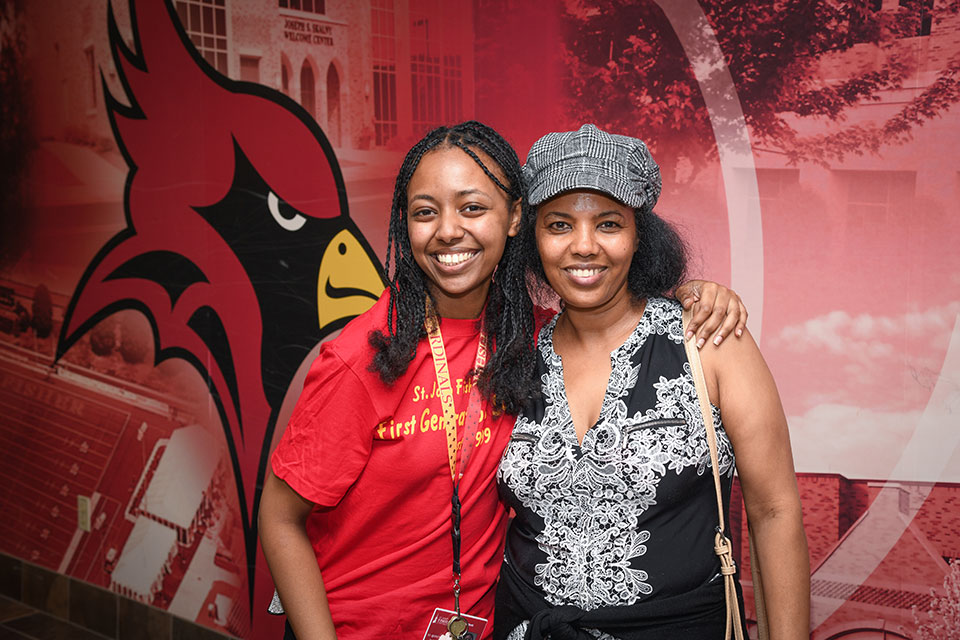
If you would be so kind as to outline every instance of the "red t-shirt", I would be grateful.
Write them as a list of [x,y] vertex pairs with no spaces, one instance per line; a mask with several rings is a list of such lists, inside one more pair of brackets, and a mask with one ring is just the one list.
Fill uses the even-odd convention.
[[[422,638],[435,607],[452,609],[451,483],[442,408],[435,391],[436,377],[428,343],[423,339],[405,375],[390,386],[384,385],[377,374],[367,370],[373,354],[367,339],[370,331],[385,329],[387,301],[386,292],[372,308],[348,324],[337,338],[323,345],[305,380],[304,389],[272,460],[273,472],[304,498],[316,504],[306,524],[323,577],[333,619],[341,638]],[[459,487],[462,506],[462,612],[490,619],[494,611],[494,585],[501,565],[506,512],[498,499],[496,476],[499,460],[512,431],[514,416],[491,417],[485,401],[482,420]],[[479,335],[477,320],[441,319],[440,326],[449,363],[456,412],[464,414],[468,403],[467,373],[474,367]],[[493,624],[488,624],[484,636],[488,638]]]

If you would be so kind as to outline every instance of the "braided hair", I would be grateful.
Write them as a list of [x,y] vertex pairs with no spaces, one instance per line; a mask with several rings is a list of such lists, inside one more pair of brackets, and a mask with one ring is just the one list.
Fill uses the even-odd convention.
[[[425,301],[430,295],[425,274],[415,262],[407,229],[407,186],[424,155],[435,149],[457,147],[470,157],[512,202],[521,201],[522,216],[526,214],[527,202],[520,164],[515,151],[498,132],[480,122],[469,121],[449,127],[439,127],[429,132],[407,152],[397,177],[391,210],[386,261],[389,283],[387,331],[372,331],[368,340],[375,353],[370,369],[378,374],[384,383],[391,384],[406,372],[415,355],[419,341],[425,337]],[[524,403],[534,392],[534,327],[533,306],[526,287],[525,271],[528,258],[523,254],[528,244],[519,237],[507,237],[504,251],[492,281],[482,322],[487,334],[492,354],[486,367],[476,373],[478,388],[498,412],[518,413]],[[482,160],[477,151],[482,152],[499,166],[506,180],[501,180]]]

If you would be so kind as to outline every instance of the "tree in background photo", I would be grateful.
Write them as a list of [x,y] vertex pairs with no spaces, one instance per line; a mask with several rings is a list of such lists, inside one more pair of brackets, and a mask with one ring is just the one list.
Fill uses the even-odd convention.
[[[701,6],[724,55],[755,149],[786,155],[790,163],[839,161],[849,154],[877,153],[883,145],[907,143],[913,130],[947,110],[960,99],[960,53],[954,53],[934,68],[903,40],[928,33],[946,17],[960,11],[959,1],[901,0],[895,9],[881,9],[883,3],[875,0],[789,0],[777,3],[730,0],[701,0]],[[713,133],[689,59],[660,8],[652,1],[637,3],[620,0],[584,0],[569,5],[565,20],[568,31],[565,55],[572,85],[568,110],[574,122],[591,122],[613,131],[634,132],[648,141],[664,171],[665,183],[674,182],[678,165],[691,168],[683,175],[694,176],[716,152]],[[894,114],[879,122],[845,122],[850,110],[863,103],[877,102],[881,92],[905,88],[918,72],[936,73],[935,81],[901,105]],[[857,46],[863,53],[863,63],[837,77],[830,63]],[[830,125],[807,133],[797,126],[800,118],[813,118]]]
[[106,357],[112,355],[116,349],[117,341],[117,323],[114,317],[110,317],[99,323],[90,331],[89,336],[90,349],[96,356]]
[[931,601],[929,607],[922,615],[914,608],[914,618],[918,633],[917,640],[952,640],[960,628],[960,561],[950,562],[950,567],[943,583],[943,595],[931,590]]

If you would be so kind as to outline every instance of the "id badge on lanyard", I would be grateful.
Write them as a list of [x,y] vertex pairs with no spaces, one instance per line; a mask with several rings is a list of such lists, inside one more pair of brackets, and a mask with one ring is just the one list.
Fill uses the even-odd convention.
[[[451,532],[453,548],[453,581],[454,611],[435,610],[427,636],[439,620],[437,612],[442,611],[453,615],[446,616],[446,628],[452,640],[466,640],[480,636],[486,624],[485,619],[461,615],[459,598],[461,577],[460,551],[461,543],[461,504],[459,494],[459,484],[472,449],[471,444],[479,425],[482,400],[477,383],[472,385],[464,418],[464,427],[462,437],[458,439],[458,419],[454,404],[450,370],[437,315],[428,298],[427,305],[425,327],[427,331],[431,354],[435,369],[438,393],[443,413],[450,471],[453,487],[451,503]],[[479,371],[486,363],[487,356],[486,333],[481,329],[475,362],[474,371]]]

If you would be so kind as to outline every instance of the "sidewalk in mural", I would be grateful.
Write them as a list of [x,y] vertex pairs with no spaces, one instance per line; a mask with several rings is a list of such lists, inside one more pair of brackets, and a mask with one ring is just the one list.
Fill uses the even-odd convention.
[[[192,421],[189,412],[138,386],[107,374],[64,364],[52,365],[49,356],[0,341],[0,447],[5,453],[0,470],[0,503],[4,504],[8,516],[0,521],[0,550],[109,589],[112,571],[137,520],[133,513],[151,478],[149,471],[162,456],[165,443],[172,433]],[[246,584],[234,558],[242,558],[242,546],[231,533],[236,496],[229,494],[202,520],[193,545],[176,545],[176,554],[151,604],[210,626],[225,628],[229,603],[246,593]],[[90,497],[90,532],[82,531],[78,523],[78,496]]]

